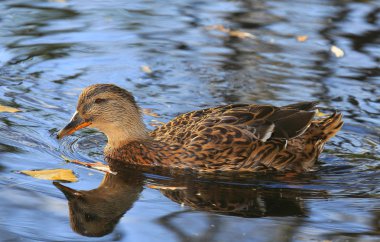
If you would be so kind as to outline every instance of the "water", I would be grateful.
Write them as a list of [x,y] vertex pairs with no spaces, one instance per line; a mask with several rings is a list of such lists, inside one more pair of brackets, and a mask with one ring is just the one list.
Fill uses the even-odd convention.
[[[108,241],[112,240],[135,241],[380,241],[380,171],[380,120],[380,3],[374,0],[296,1],[271,0],[267,1],[173,1],[94,1],[55,0],[49,1],[4,0],[0,4],[0,104],[19,108],[19,113],[0,113],[0,239],[4,241]],[[160,176],[134,172],[103,180],[104,174],[64,162],[62,155],[84,161],[102,160],[103,135],[91,130],[84,130],[62,141],[55,140],[56,131],[65,125],[75,109],[77,97],[83,87],[96,83],[115,83],[133,92],[139,104],[160,114],[159,118],[145,117],[147,123],[154,119],[164,122],[183,112],[226,103],[266,103],[281,105],[304,100],[318,100],[328,109],[342,111],[345,116],[343,129],[326,147],[314,172],[302,174],[253,175],[245,178],[201,178],[194,176]],[[18,170],[47,169],[52,168],[71,168],[79,178],[79,182],[65,185],[84,191],[77,217],[84,215],[84,220],[95,225],[93,231],[84,224],[74,232],[70,225],[69,206],[63,194],[49,181],[39,180],[19,174]],[[255,38],[238,39],[205,27],[218,24],[253,34]],[[345,52],[344,58],[337,58],[329,51],[333,44]],[[148,75],[139,68],[148,65],[154,72]],[[298,42],[295,36],[308,35],[307,42]],[[87,237],[107,228],[103,237]],[[90,200],[88,209],[82,202]]]

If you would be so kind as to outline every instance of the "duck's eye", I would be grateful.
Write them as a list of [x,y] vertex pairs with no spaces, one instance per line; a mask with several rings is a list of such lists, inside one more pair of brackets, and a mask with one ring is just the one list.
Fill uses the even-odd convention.
[[98,99],[95,99],[95,103],[98,104],[103,103],[107,101],[107,99],[100,98],[96,98]]

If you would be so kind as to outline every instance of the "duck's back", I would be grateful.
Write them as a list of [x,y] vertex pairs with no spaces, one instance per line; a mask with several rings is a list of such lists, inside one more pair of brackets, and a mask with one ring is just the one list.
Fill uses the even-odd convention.
[[191,142],[192,139],[197,138],[200,133],[206,133],[211,132],[215,129],[219,130],[222,136],[228,136],[228,130],[222,130],[234,127],[256,140],[266,141],[269,139],[289,139],[297,136],[301,134],[306,130],[315,114],[313,109],[316,104],[315,102],[304,102],[282,107],[277,107],[269,105],[237,104],[221,106],[191,112],[180,115],[162,126],[151,132],[151,136],[160,141],[173,144],[185,144]]
[[315,102],[303,102],[281,107],[277,107],[269,105],[258,105],[238,104],[222,106],[187,113],[179,116],[162,126],[151,132],[151,136],[156,140],[173,146],[182,148],[182,154],[177,154],[183,162],[198,166],[198,169],[219,170],[227,170],[252,171],[264,168],[272,168],[278,170],[306,170],[312,167],[316,158],[322,150],[324,143],[338,131],[342,124],[340,114],[335,114],[325,119],[312,121],[315,115]]

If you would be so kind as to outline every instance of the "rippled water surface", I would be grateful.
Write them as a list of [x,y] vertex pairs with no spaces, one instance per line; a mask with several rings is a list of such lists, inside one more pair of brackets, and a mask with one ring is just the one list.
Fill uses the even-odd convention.
[[[375,0],[360,1],[346,0],[324,1],[320,0],[218,1],[187,0],[179,1],[135,1],[57,0],[47,1],[6,0],[0,2],[0,104],[21,109],[19,113],[0,113],[0,241],[87,241],[294,241],[380,241],[380,126],[380,2]],[[55,140],[56,131],[65,125],[75,109],[77,97],[83,87],[96,83],[114,83],[133,92],[139,104],[158,113],[160,117],[144,117],[147,125],[154,119],[164,122],[183,112],[225,103],[266,103],[281,105],[304,100],[319,100],[324,107],[343,111],[345,124],[339,134],[328,143],[314,172],[297,175],[292,174],[257,175],[244,178],[201,178],[193,176],[160,176],[135,172],[113,176],[64,162],[62,155],[84,161],[101,161],[105,137],[93,130],[84,130],[62,141]],[[83,191],[79,193],[56,184],[70,198],[69,206],[64,194],[49,181],[35,179],[21,174],[17,170],[71,168],[79,178],[79,182],[63,185]],[[248,38],[235,38],[222,31],[206,28],[216,25],[253,34]],[[343,58],[337,58],[329,49],[334,45],[345,51]],[[154,71],[150,74],[140,70],[144,64]],[[306,41],[297,41],[296,36],[309,36]]]

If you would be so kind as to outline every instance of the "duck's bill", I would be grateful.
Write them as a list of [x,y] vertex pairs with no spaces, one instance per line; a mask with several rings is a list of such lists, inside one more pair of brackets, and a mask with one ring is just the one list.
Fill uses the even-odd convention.
[[57,137],[59,139],[60,139],[65,136],[71,135],[73,133],[78,130],[86,127],[92,124],[90,123],[92,122],[88,122],[82,119],[78,113],[79,112],[75,112],[72,118],[68,124],[62,129],[58,132]]

